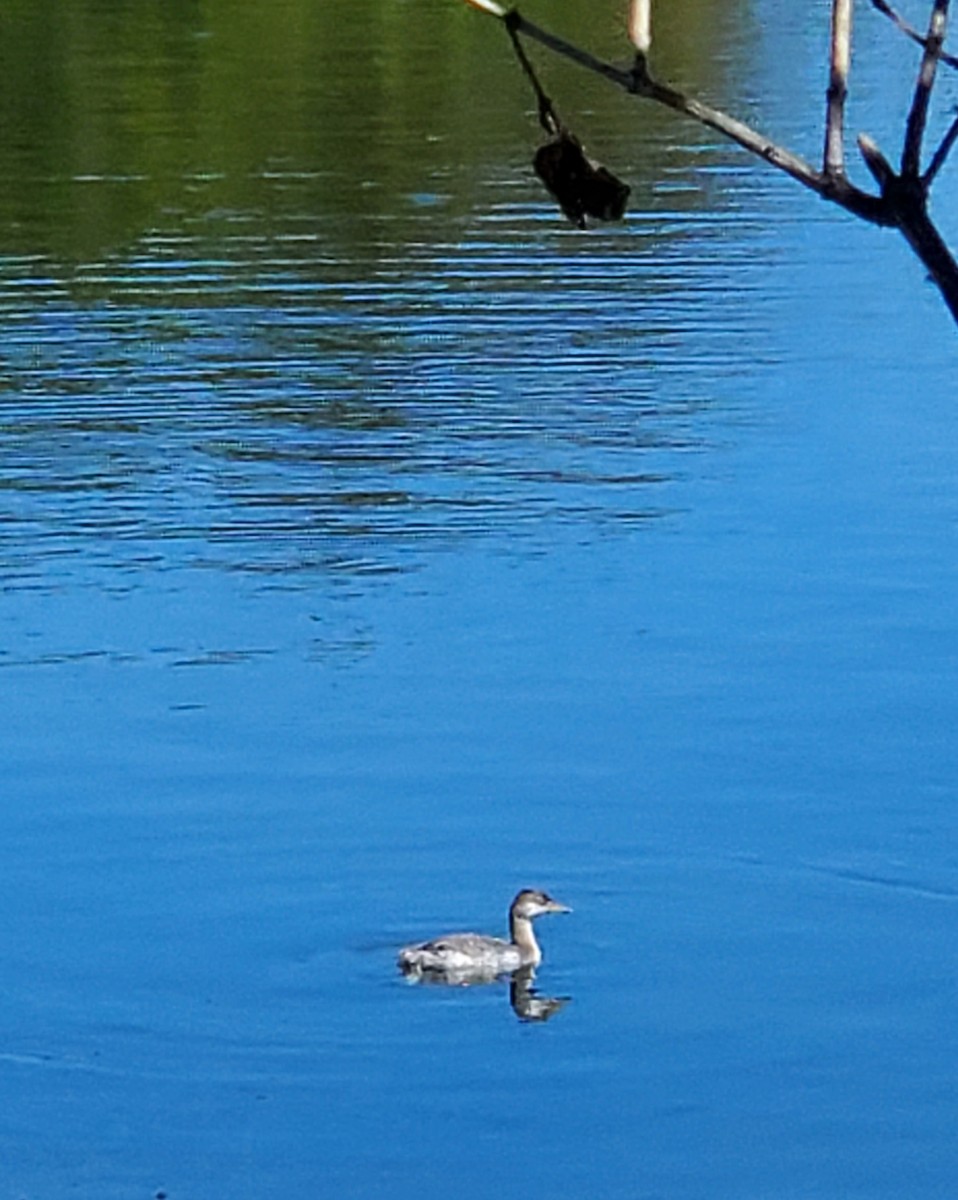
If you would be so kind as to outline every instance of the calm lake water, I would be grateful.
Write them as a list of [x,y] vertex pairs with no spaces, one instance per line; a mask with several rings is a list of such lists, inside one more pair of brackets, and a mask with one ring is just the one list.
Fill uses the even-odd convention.
[[[0,49],[0,762],[0,1199],[416,1197],[442,1189],[466,1200],[951,1197],[958,1174],[958,850],[958,406],[954,325],[898,238],[860,225],[708,135],[537,54],[558,106],[595,153],[634,187],[626,222],[583,235],[562,222],[528,167],[537,139],[530,94],[497,25],[455,0],[241,3],[231,0],[6,0]],[[820,151],[827,7],[685,0],[657,18],[657,70],[815,157]],[[543,920],[539,997],[568,999],[548,1022],[518,1021],[507,987],[411,987],[394,970],[398,945],[452,928],[504,931],[508,901],[521,885],[545,886],[575,913]],[[851,122],[896,154],[916,53],[876,14],[860,12]],[[530,0],[525,12],[613,58],[628,59],[617,0]],[[935,196],[946,227],[957,200],[953,169]],[[934,129],[949,119],[957,88],[943,79]]]

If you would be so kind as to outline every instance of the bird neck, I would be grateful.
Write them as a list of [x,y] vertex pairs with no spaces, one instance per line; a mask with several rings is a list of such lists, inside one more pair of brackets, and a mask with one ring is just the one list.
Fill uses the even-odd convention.
[[529,918],[515,913],[510,913],[510,928],[511,940],[520,950],[524,962],[533,965],[538,965],[542,957],[541,950],[535,937],[532,922]]

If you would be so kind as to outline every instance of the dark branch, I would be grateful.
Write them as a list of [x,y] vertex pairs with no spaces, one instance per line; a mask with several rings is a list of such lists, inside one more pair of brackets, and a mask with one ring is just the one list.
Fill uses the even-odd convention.
[[866,165],[878,184],[883,193],[889,190],[897,180],[894,170],[877,145],[868,135],[860,134],[857,139],[859,148]]
[[958,136],[958,116],[956,116],[934,154],[929,165],[922,178],[922,185],[927,192],[936,176],[945,162]]
[[874,141],[865,135],[860,135],[858,141],[865,162],[878,183],[892,223],[899,229],[938,287],[951,314],[958,322],[958,266],[927,212],[927,192],[921,181],[901,175],[897,175]]
[[644,55],[637,54],[633,69],[626,70],[608,63],[534,24],[514,9],[503,16],[508,28],[542,44],[554,52],[604,77],[633,94],[644,97],[689,117],[719,132],[821,196],[876,224],[887,224],[881,200],[853,186],[843,176],[831,177],[818,171],[805,160],[733,117],[652,79]]
[[[929,101],[946,28],[949,0],[935,0],[927,37],[922,40],[924,54],[907,123],[900,173],[896,172],[874,142],[863,134],[858,142],[867,167],[879,185],[880,195],[869,194],[849,183],[844,172],[841,111],[844,100],[845,51],[850,43],[850,24],[844,34],[841,25],[851,19],[846,0],[833,0],[832,74],[830,84],[824,170],[820,172],[803,159],[734,118],[651,78],[645,53],[638,49],[630,71],[610,64],[526,20],[517,10],[506,11],[496,0],[466,0],[470,4],[503,20],[515,40],[520,34],[598,74],[635,95],[650,99],[714,129],[824,198],[870,222],[899,229],[939,289],[954,319],[958,322],[958,265],[927,212],[928,189],[958,138],[958,115],[954,120],[922,177],[918,172]],[[871,0],[878,9],[896,20],[896,14],[884,0]]]
[[505,13],[504,21],[510,32],[519,33],[536,41],[563,57],[570,59],[579,65],[604,77],[626,90],[632,91],[632,72],[605,62],[588,52],[541,28],[522,16],[516,8]]
[[[900,16],[897,11],[883,0],[871,0],[873,7],[886,16],[907,36],[919,45],[925,47],[926,39],[917,29]],[[939,57],[942,62],[954,69],[958,69],[958,57],[941,49]]]
[[551,137],[560,133],[561,123],[550,99],[543,89],[511,21],[507,18],[505,22],[516,55],[525,75],[530,82],[536,95],[540,125]]
[[907,123],[901,163],[901,175],[905,178],[917,182],[919,178],[921,149],[931,92],[935,80],[938,60],[946,31],[949,0],[935,0],[930,18],[928,34],[925,40],[925,47]]

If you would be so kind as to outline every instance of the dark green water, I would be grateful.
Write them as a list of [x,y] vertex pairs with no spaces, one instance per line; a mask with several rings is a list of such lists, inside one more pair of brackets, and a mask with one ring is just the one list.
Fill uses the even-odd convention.
[[[954,1146],[957,664],[954,330],[903,246],[827,208],[706,134],[537,55],[553,99],[589,147],[634,188],[625,222],[582,234],[563,221],[529,169],[538,137],[530,93],[496,24],[456,0],[246,3],[190,0],[6,0],[0,22],[0,937],[0,1197],[410,1197],[441,1189],[472,1198],[950,1197],[958,1168]],[[827,4],[791,10],[756,2],[657,4],[655,69],[815,156],[821,144]],[[569,999],[548,1022],[517,1021],[508,987],[409,988],[394,970],[396,946],[453,927],[502,932],[510,896],[543,885],[575,910],[544,928],[539,997]],[[859,13],[851,123],[895,146],[916,59],[878,16]],[[528,14],[616,61],[628,61],[621,4],[542,0]],[[935,128],[946,124],[955,84],[944,79]],[[946,226],[955,185],[945,176],[937,202]]]
[[[184,230],[220,243],[216,217],[252,220],[258,237],[290,237],[289,224],[318,237],[346,275],[350,264],[376,262],[385,241],[409,245],[421,242],[427,226],[435,240],[469,212],[497,203],[490,191],[524,157],[535,131],[525,112],[532,100],[499,31],[460,5],[428,0],[315,5],[286,0],[268,7],[227,3],[12,2],[5,6],[1,113],[6,136],[0,158],[5,180],[0,216],[6,253],[48,254],[64,269],[131,253],[148,233]],[[663,31],[668,66],[681,74],[689,69],[701,39],[731,34],[733,18],[721,4],[686,5],[673,31]],[[618,5],[606,1],[585,16],[568,2],[551,15],[566,15],[562,27],[611,55],[623,53]],[[580,76],[574,83],[577,107],[591,107],[602,92]],[[704,81],[719,88],[730,64],[708,55]],[[571,93],[573,75],[563,66],[556,76]],[[610,121],[605,111],[591,122],[597,131]],[[299,255],[315,268],[315,256],[307,245]],[[648,174],[657,175],[662,159],[651,160]]]

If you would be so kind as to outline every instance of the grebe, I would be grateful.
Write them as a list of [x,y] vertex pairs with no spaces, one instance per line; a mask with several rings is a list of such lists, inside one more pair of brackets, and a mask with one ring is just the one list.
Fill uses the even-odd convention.
[[416,976],[431,974],[457,977],[465,981],[471,977],[490,979],[528,967],[535,967],[542,961],[542,953],[533,931],[532,919],[547,913],[569,913],[571,909],[561,904],[542,891],[523,889],[514,899],[509,910],[510,941],[474,933],[460,933],[445,935],[433,940],[406,947],[399,952],[398,965],[405,974]]

